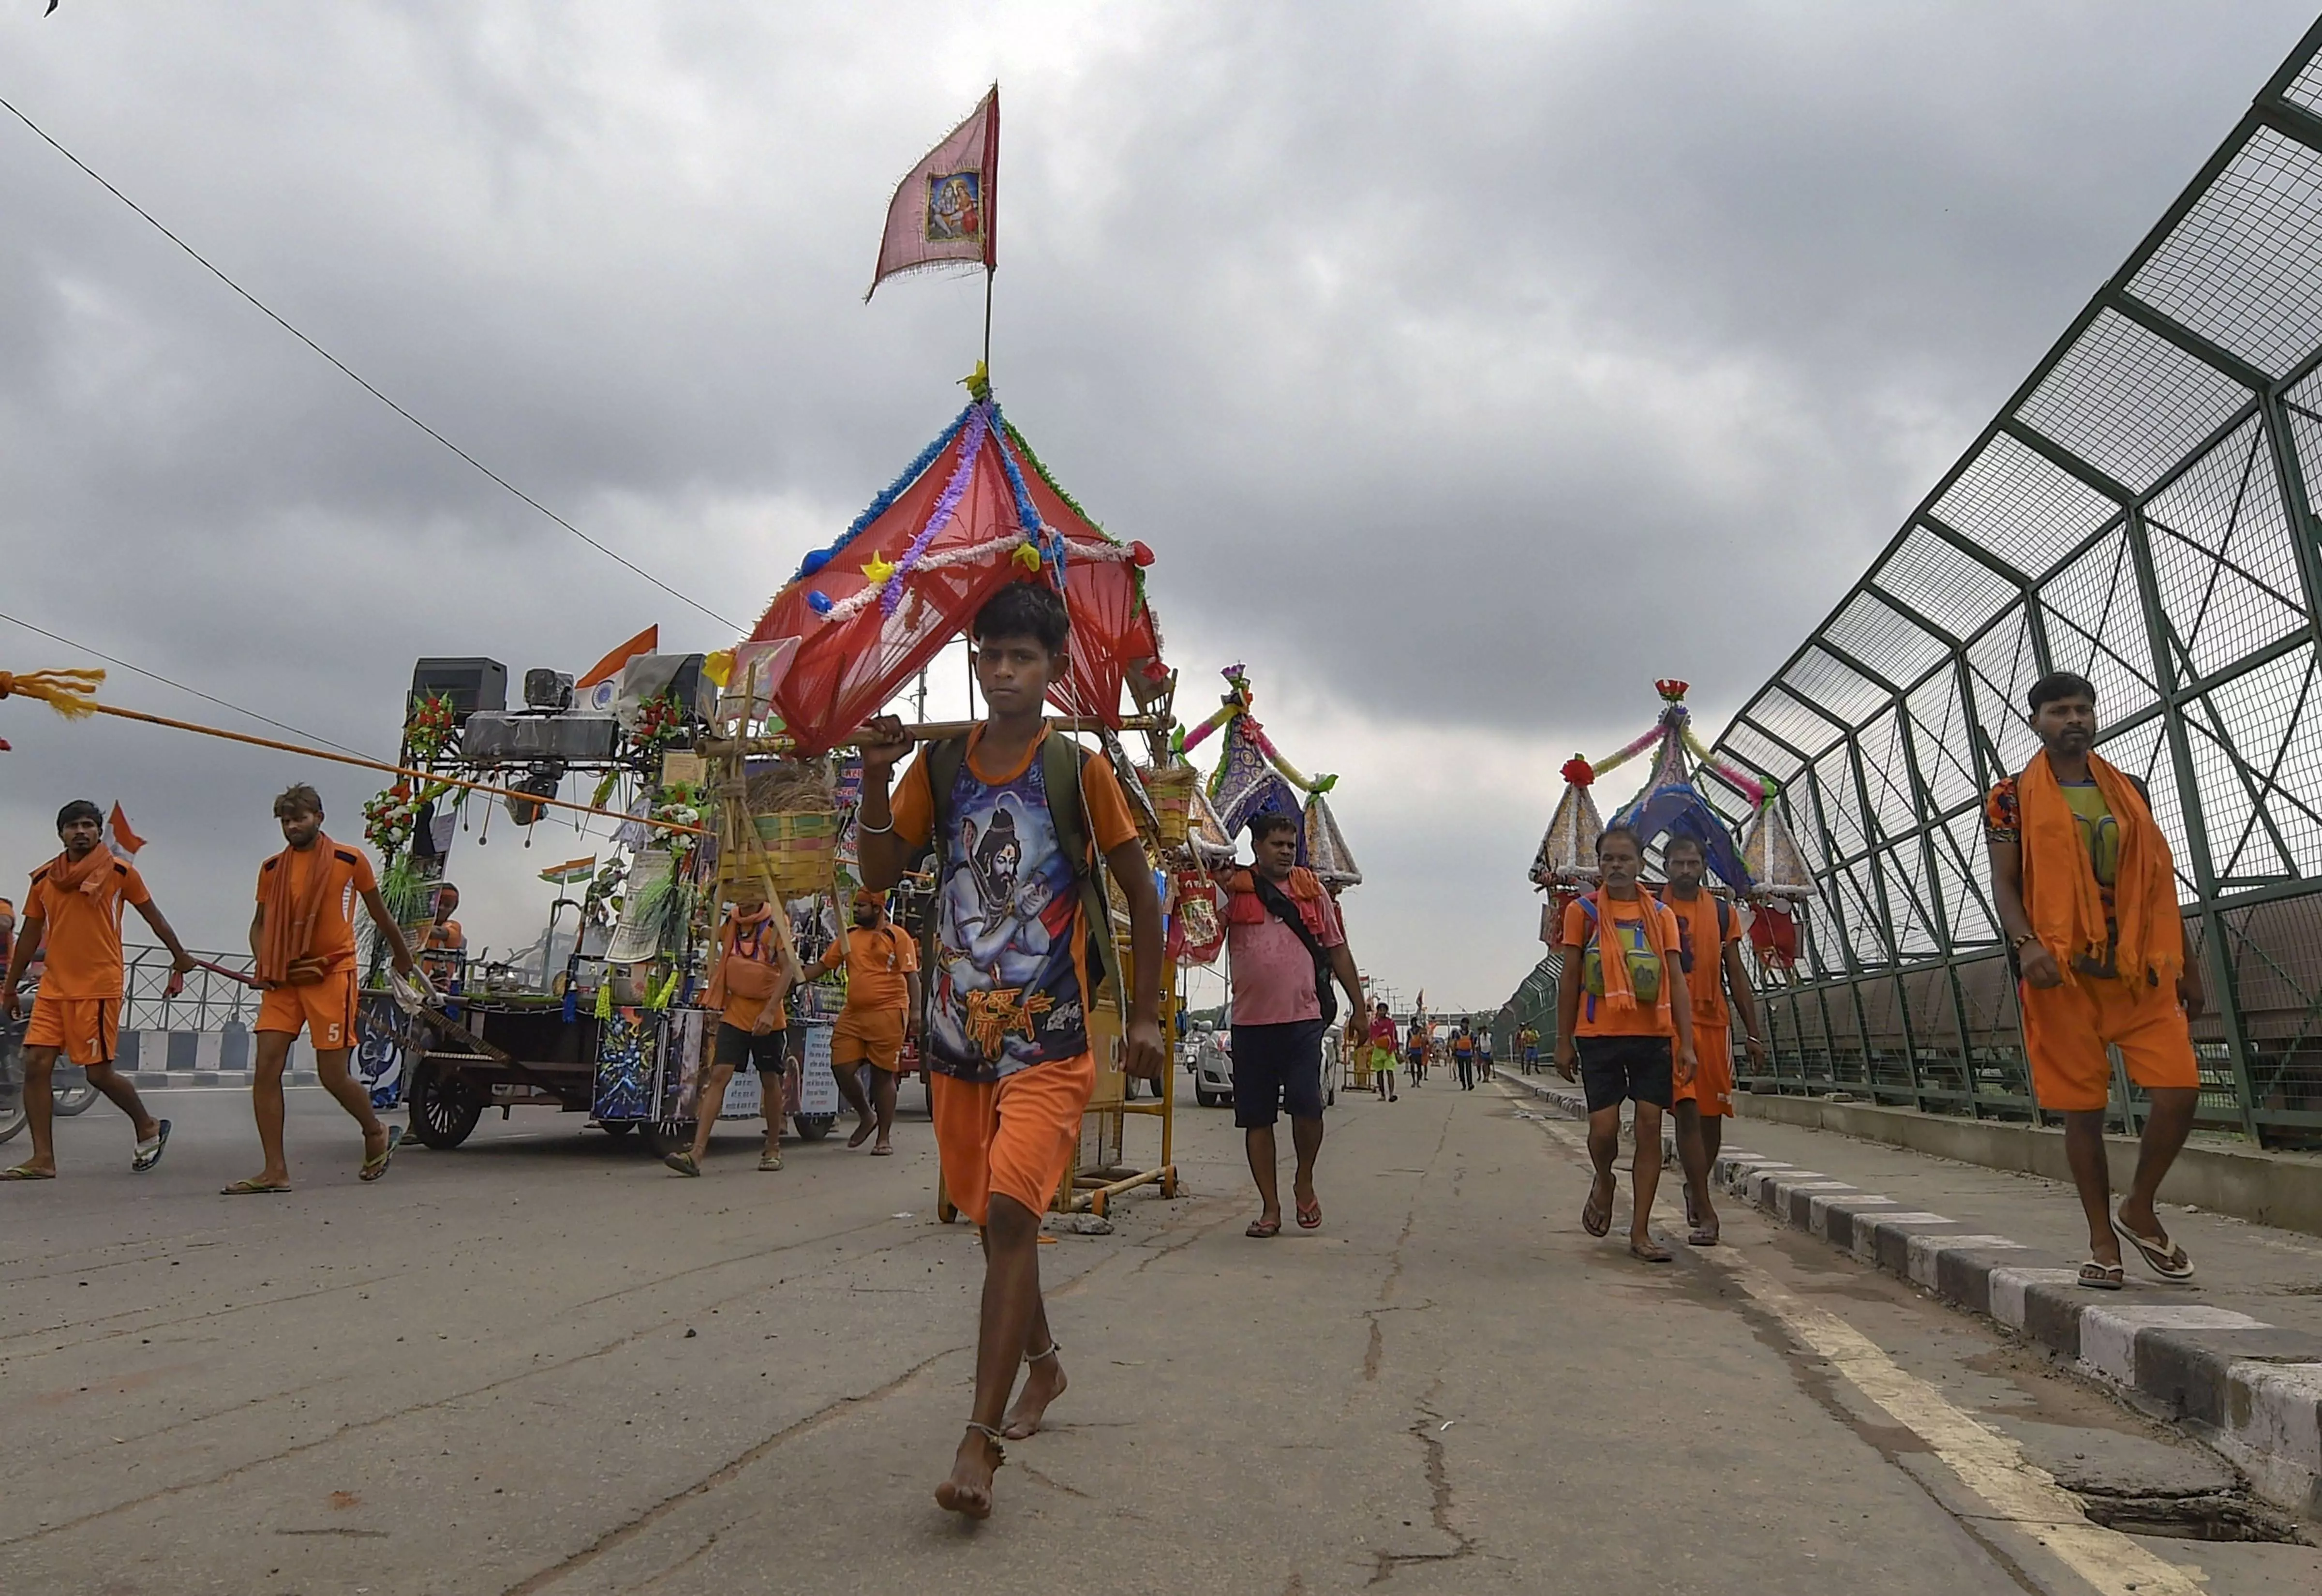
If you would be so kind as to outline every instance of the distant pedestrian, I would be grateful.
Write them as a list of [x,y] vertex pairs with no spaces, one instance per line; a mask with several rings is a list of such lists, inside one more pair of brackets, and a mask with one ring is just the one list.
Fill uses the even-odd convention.
[[[2153,1207],[2154,1196],[2189,1133],[2201,1087],[2189,1028],[2205,1001],[2200,977],[2188,953],[2171,853],[2142,784],[2093,753],[2098,726],[2095,688],[2082,676],[2056,671],[2029,689],[2030,725],[2043,745],[2019,775],[2001,781],[1986,801],[1986,826],[1998,915],[2019,969],[2022,1018],[2034,1097],[2041,1108],[2063,1114],[2067,1155],[2089,1229],[2089,1257],[2078,1270],[2080,1286],[2113,1291],[2124,1284],[2118,1235],[2130,1241],[2153,1272],[2172,1282],[2191,1280],[2195,1269],[2182,1247],[2169,1239]],[[2129,1080],[2150,1095],[2137,1167],[2117,1213],[2111,1210],[2104,1124],[2112,1074],[2107,1049],[2117,1049]]]
[[1476,1034],[1476,1056],[1478,1075],[1481,1080],[1488,1082],[1493,1078],[1494,1048],[1491,1029],[1487,1026]]
[[57,815],[61,853],[33,874],[25,905],[24,931],[9,954],[0,994],[0,1016],[12,1020],[20,1014],[19,988],[33,954],[45,950],[41,978],[23,1041],[23,1098],[33,1151],[28,1160],[0,1172],[0,1180],[52,1179],[56,1173],[52,1114],[53,1068],[59,1055],[83,1068],[87,1080],[132,1119],[135,1140],[132,1170],[146,1172],[161,1160],[171,1126],[149,1114],[134,1085],[113,1067],[125,988],[121,932],[123,905],[133,906],[170,952],[178,976],[196,968],[133,865],[114,856],[103,843],[104,817],[93,802],[76,799]]
[[1567,906],[1563,926],[1556,1064],[1565,1080],[1581,1079],[1588,1117],[1587,1145],[1595,1177],[1582,1217],[1586,1231],[1601,1237],[1610,1230],[1617,1186],[1614,1169],[1623,1100],[1636,1104],[1630,1252],[1641,1261],[1665,1264],[1674,1256],[1651,1235],[1650,1219],[1661,1167],[1661,1115],[1672,1104],[1675,1083],[1696,1074],[1689,1001],[1679,960],[1679,934],[1674,915],[1639,887],[1643,847],[1634,829],[1608,826],[1597,840],[1600,888]]
[[1300,1228],[1315,1229],[1323,1222],[1313,1175],[1324,1129],[1320,1045],[1330,1019],[1322,1004],[1332,974],[1346,991],[1351,1013],[1363,1009],[1360,983],[1335,905],[1312,873],[1294,865],[1298,823],[1288,815],[1263,812],[1248,823],[1254,863],[1231,877],[1228,918],[1235,1123],[1245,1131],[1246,1151],[1262,1209],[1245,1233],[1252,1238],[1269,1239],[1281,1231],[1275,1127],[1281,1111],[1290,1114],[1296,1164],[1293,1192]]
[[1527,1021],[1517,1032],[1516,1040],[1522,1073],[1528,1075],[1537,1074],[1539,1066],[1539,1033],[1535,1026]]
[[1398,1030],[1385,1002],[1376,1004],[1368,1029],[1371,1069],[1377,1096],[1388,1101],[1398,1101],[1394,1079],[1395,1059],[1399,1043]]
[[1405,1050],[1408,1080],[1415,1087],[1424,1085],[1427,1076],[1430,1024],[1425,1015],[1421,1014],[1414,1016],[1409,1027]]
[[1459,1089],[1471,1092],[1475,1087],[1476,1041],[1464,1018],[1456,1028],[1450,1040],[1450,1046]]
[[1722,1147],[1722,1121],[1732,1114],[1732,1069],[1727,1003],[1741,1014],[1751,1059],[1762,1062],[1765,1055],[1752,994],[1740,952],[1741,936],[1729,904],[1704,891],[1707,866],[1703,843],[1695,836],[1680,833],[1668,838],[1662,850],[1667,883],[1661,900],[1676,917],[1680,940],[1680,961],[1690,996],[1697,1069],[1692,1081],[1676,1084],[1673,1105],[1680,1161],[1685,1175],[1687,1242],[1696,1246],[1717,1245],[1720,1224],[1711,1199],[1710,1177]]

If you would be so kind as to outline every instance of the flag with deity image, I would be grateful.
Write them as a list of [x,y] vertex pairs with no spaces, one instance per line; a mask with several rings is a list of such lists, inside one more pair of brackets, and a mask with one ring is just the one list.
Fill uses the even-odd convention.
[[998,89],[996,83],[973,113],[903,178],[891,202],[878,261],[866,301],[883,280],[896,274],[946,265],[996,267],[996,200],[1000,129]]

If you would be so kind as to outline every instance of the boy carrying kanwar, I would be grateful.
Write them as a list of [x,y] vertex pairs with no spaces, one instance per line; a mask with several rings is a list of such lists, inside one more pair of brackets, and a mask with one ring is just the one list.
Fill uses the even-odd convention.
[[[936,1500],[971,1519],[989,1517],[1003,1440],[1030,1436],[1066,1383],[1040,1291],[1037,1246],[1041,1215],[1067,1171],[1095,1077],[1087,1010],[1100,972],[1090,969],[1090,931],[1110,932],[1097,856],[1127,898],[1133,931],[1122,1059],[1127,1075],[1153,1081],[1166,1078],[1158,1012],[1162,967],[1161,915],[1151,871],[1111,765],[1052,731],[1042,716],[1046,696],[1066,666],[1069,621],[1061,595],[1042,582],[1006,586],[980,610],[971,626],[975,676],[990,713],[966,738],[930,745],[911,765],[890,803],[891,772],[913,747],[899,720],[882,715],[864,727],[858,852],[864,887],[883,893],[934,840],[937,855],[929,1023],[924,1042],[943,1181],[953,1204],[982,1226],[986,1261],[971,1419]],[[1019,1366],[1028,1366],[1021,1397],[1008,1408]]]

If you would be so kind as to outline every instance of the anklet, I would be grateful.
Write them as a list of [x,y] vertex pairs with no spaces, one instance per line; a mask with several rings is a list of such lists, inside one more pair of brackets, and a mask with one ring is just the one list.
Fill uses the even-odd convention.
[[1041,1352],[1026,1354],[1024,1361],[1027,1365],[1055,1357],[1060,1350],[1061,1343],[1052,1338],[1049,1346]]
[[975,1422],[970,1421],[965,1427],[970,1431],[979,1433],[985,1437],[993,1455],[995,1468],[1005,1465],[1007,1458],[1002,1432],[999,1429]]

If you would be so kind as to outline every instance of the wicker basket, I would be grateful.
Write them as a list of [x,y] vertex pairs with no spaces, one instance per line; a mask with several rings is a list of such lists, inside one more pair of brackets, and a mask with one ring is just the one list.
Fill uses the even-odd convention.
[[754,814],[752,819],[777,893],[787,896],[827,889],[834,884],[836,852],[844,817],[836,811],[779,811]]
[[1156,768],[1140,768],[1138,775],[1153,803],[1159,829],[1158,842],[1166,848],[1184,846],[1188,839],[1190,803],[1200,773],[1192,765],[1180,763]]

